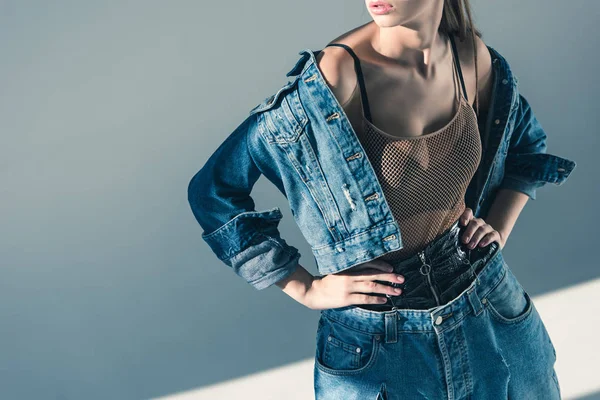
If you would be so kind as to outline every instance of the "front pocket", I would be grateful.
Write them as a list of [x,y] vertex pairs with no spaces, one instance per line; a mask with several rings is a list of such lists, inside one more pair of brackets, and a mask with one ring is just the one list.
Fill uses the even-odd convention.
[[335,365],[337,369],[355,369],[360,367],[362,347],[344,342],[330,334],[327,339],[323,356],[324,365]]
[[513,324],[524,321],[531,313],[533,306],[532,300],[505,263],[502,259],[503,267],[503,276],[498,284],[482,299],[488,307],[493,318],[502,323],[509,324]]
[[264,118],[264,124],[267,128],[264,132],[267,142],[271,144],[281,144],[294,143],[298,141],[308,123],[308,117],[299,98],[297,87],[290,87],[290,90],[284,95],[280,96],[276,105],[266,110],[261,114]]
[[317,337],[317,344],[315,360],[315,364],[318,369],[325,373],[337,375],[348,375],[362,373],[374,364],[378,352],[380,336],[358,331],[331,320],[321,315]]

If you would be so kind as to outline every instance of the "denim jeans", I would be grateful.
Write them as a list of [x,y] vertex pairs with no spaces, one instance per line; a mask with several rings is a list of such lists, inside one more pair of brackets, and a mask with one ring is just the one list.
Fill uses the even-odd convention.
[[314,388],[316,400],[343,400],[458,399],[494,400],[503,399],[561,399],[560,389],[554,367],[556,356],[555,348],[530,296],[520,284],[505,261],[498,243],[494,242],[483,248],[468,252],[459,241],[463,228],[456,223],[450,229],[428,245],[424,251],[425,263],[418,254],[394,266],[397,271],[405,275],[405,295],[392,297],[393,306],[387,310],[367,309],[375,305],[358,305],[322,310],[317,330],[314,372]]
[[[482,248],[478,246],[472,250],[460,241],[466,227],[459,224],[458,218],[451,227],[427,245],[421,252],[407,259],[392,264],[395,272],[405,277],[405,282],[401,284],[384,281],[375,281],[385,285],[402,288],[402,293],[397,296],[388,296],[387,304],[371,304],[359,305],[359,307],[375,311],[387,311],[395,308],[425,309],[441,305],[451,300],[460,294],[469,285],[488,259],[493,255],[499,243],[493,242]],[[374,294],[378,296],[387,297],[382,294]]]

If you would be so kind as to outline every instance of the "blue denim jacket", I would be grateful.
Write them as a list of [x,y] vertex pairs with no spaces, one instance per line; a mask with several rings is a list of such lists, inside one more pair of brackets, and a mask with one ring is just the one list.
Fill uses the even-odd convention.
[[[278,207],[257,211],[250,192],[261,173],[285,195],[296,222],[312,250],[320,274],[335,273],[401,248],[403,243],[399,226],[393,217],[374,170],[345,113],[317,67],[316,56],[320,51],[303,49],[299,60],[286,76],[294,78],[251,110],[248,116],[216,150],[191,180],[188,187],[188,198],[193,214],[204,231],[202,237],[219,259],[259,291],[294,273],[299,262],[300,252],[281,237],[277,227],[283,215]],[[480,165],[467,190],[465,201],[476,217],[485,218],[498,190],[504,188],[521,192],[536,200],[536,189],[548,183],[562,185],[577,164],[573,161],[546,153],[546,135],[527,101],[518,91],[517,78],[512,74],[508,63],[496,50],[489,46],[494,76],[492,96],[487,116],[478,122],[482,138],[483,153]]]

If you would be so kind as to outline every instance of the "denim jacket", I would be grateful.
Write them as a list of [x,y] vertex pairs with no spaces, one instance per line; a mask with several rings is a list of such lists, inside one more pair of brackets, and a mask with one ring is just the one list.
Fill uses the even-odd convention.
[[[277,228],[283,214],[278,207],[258,211],[251,196],[252,187],[262,173],[288,200],[292,215],[311,248],[320,274],[336,273],[403,247],[402,234],[392,214],[374,170],[347,116],[317,67],[316,55],[322,50],[305,49],[298,53],[302,56],[286,75],[294,78],[251,110],[248,115],[216,150],[188,184],[188,198],[193,214],[204,231],[202,237],[219,259],[259,291],[294,273],[300,258],[299,250],[285,241]],[[546,135],[527,101],[518,91],[517,79],[506,60],[492,47],[487,46],[493,62],[493,88],[487,118],[478,121],[483,150],[480,165],[469,185],[465,197],[466,206],[472,209],[475,217],[485,218],[498,190],[503,188],[523,192],[535,201],[536,189],[548,183],[562,185],[576,165],[575,161],[546,153]]]

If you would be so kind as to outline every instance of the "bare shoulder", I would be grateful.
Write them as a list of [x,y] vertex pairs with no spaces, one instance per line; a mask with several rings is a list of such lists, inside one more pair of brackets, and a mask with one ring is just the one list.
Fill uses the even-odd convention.
[[317,56],[317,65],[321,72],[327,84],[332,90],[338,101],[343,104],[349,99],[352,94],[353,90],[357,83],[357,79],[355,75],[354,64],[354,60],[348,51],[338,46],[331,46],[323,48]]
[[477,64],[478,73],[479,101],[481,109],[487,110],[490,100],[493,83],[493,76],[491,55],[485,43],[480,37],[476,36]]
[[[477,56],[477,74],[478,76],[477,83],[479,99],[479,105],[482,110],[487,110],[489,105],[493,83],[493,75],[491,55],[484,41],[479,37],[475,35],[475,48]],[[469,100],[472,102],[475,94],[475,55],[473,50],[473,46],[470,39],[468,39],[462,42],[456,41],[460,59],[461,59],[461,67],[465,68],[465,73],[464,79],[466,80]]]

